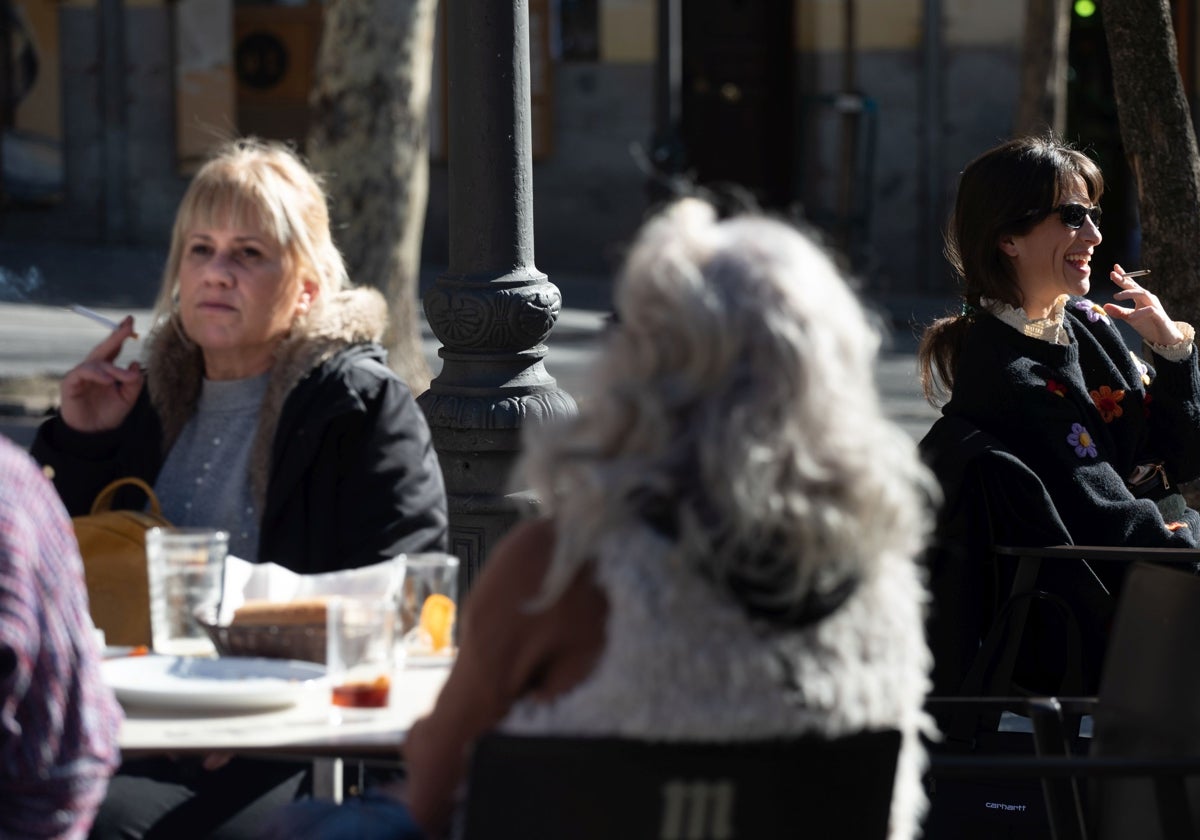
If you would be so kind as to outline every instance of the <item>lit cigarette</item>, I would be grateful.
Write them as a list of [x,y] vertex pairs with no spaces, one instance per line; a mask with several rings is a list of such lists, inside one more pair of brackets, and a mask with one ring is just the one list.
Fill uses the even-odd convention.
[[1124,272],[1123,276],[1127,278],[1136,277],[1147,275],[1151,273],[1151,269],[1142,269],[1138,270],[1129,272]]
[[[107,327],[111,330],[116,330],[121,324],[84,306],[76,304],[73,304],[67,308],[75,313],[85,317]],[[134,331],[131,338],[138,339],[138,334]]]

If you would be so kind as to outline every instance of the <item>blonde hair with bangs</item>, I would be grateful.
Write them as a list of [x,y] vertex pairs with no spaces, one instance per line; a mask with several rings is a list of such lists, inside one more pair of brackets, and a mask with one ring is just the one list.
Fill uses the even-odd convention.
[[313,282],[318,288],[312,305],[319,307],[326,296],[350,286],[344,260],[333,241],[327,199],[319,179],[294,151],[282,144],[249,137],[223,143],[192,179],[177,211],[167,260],[155,309],[156,323],[170,317],[177,302],[179,273],[187,236],[198,227],[222,225],[258,231],[283,250],[285,273]]
[[829,257],[809,238],[783,222],[754,215],[719,221],[710,205],[685,198],[649,222],[640,233],[614,289],[618,321],[594,367],[595,392],[572,421],[528,435],[517,475],[540,495],[544,512],[557,519],[555,555],[537,603],[544,605],[561,593],[607,533],[645,520],[645,499],[667,509],[676,529],[674,558],[716,581],[747,581],[764,608],[785,610],[850,581],[872,578],[888,557],[916,557],[928,533],[926,501],[937,493],[910,437],[884,416],[873,378],[880,337]]

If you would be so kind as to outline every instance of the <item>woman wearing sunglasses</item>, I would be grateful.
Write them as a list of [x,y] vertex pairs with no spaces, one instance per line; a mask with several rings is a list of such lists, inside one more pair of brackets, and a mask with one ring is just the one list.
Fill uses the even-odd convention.
[[[1158,298],[1116,264],[1108,275],[1119,289],[1103,307],[1089,300],[1093,251],[1100,242],[1102,175],[1092,159],[1052,137],[1014,139],[984,153],[965,167],[946,239],[946,253],[962,284],[962,312],[930,325],[918,351],[925,397],[947,415],[961,417],[998,439],[1040,477],[1075,544],[1192,547],[1200,540],[1200,518],[1176,491],[1177,483],[1200,476],[1200,384],[1192,326],[1169,318]],[[1114,324],[1124,320],[1147,346],[1132,353]]]

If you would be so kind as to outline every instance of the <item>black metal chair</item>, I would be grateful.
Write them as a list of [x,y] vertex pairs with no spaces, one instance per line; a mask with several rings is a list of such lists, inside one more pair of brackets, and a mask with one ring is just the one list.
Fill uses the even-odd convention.
[[[1028,813],[1044,814],[1054,840],[1126,840],[1193,840],[1200,835],[1200,645],[1200,577],[1151,563],[1136,563],[1129,571],[1118,605],[1099,694],[1097,698],[930,698],[931,708],[986,707],[1022,710],[1030,718],[1035,750],[1023,756],[990,753],[933,753],[930,775],[937,782],[1039,781],[1043,802],[991,802],[992,807],[1017,807]],[[1086,746],[1071,738],[1065,723],[1082,714],[1094,715],[1094,733]]]
[[[935,787],[938,769],[961,761],[977,785],[979,798],[1015,780],[1014,809],[1006,812],[997,801],[980,798],[981,823],[1012,824],[1020,837],[1086,837],[1085,821],[1077,818],[1082,794],[1076,784],[1030,772],[1047,760],[1082,763],[1086,747],[1075,736],[1085,702],[1059,707],[1059,724],[1030,704],[1030,696],[1091,697],[1097,694],[1117,601],[1114,593],[1137,560],[1193,568],[1200,562],[1200,550],[1074,545],[1040,479],[998,440],[958,417],[939,418],[920,445],[923,456],[941,483],[945,498],[928,558],[932,602],[928,638],[935,657],[934,696],[929,705],[947,739],[934,747]],[[945,794],[946,785],[933,795],[930,822],[934,836],[960,836],[961,828],[936,833],[950,803],[957,809],[977,792]],[[1034,736],[996,732],[1003,711],[1024,715],[1033,721]],[[1058,740],[1076,750],[1041,756],[1036,749]],[[1038,741],[1037,726],[1053,729],[1056,734]],[[1092,761],[1083,770],[1108,773]],[[1009,772],[1016,761],[1025,770]],[[976,702],[953,704],[954,697]],[[986,767],[998,768],[989,778]]]
[[[1119,603],[1101,683],[1092,753],[1097,759],[1148,762],[1157,769],[1151,778],[1118,778],[1097,780],[1090,785],[1097,836],[1103,839],[1137,837],[1141,840],[1188,840],[1200,836],[1200,577],[1160,566],[1138,563],[1129,573]],[[1147,818],[1157,812],[1158,820]]]
[[476,746],[471,763],[466,800],[464,837],[468,840],[530,840],[571,838],[575,840],[719,840],[733,838],[837,837],[841,840],[884,838],[887,833],[894,779],[901,737],[897,731],[864,732],[832,740],[812,736],[783,740],[717,743],[643,741],[618,738],[484,736]]

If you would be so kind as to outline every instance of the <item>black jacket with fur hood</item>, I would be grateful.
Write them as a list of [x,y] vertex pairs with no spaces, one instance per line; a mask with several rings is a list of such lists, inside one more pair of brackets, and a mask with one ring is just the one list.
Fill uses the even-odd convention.
[[[386,324],[386,305],[377,291],[360,289],[338,293],[298,321],[278,349],[260,415],[249,467],[252,491],[262,512],[258,561],[276,563],[300,573],[317,573],[368,565],[404,553],[446,550],[448,517],[443,479],[426,421],[407,386],[385,365],[385,353],[377,343]],[[88,434],[73,431],[56,415],[42,424],[32,447],[32,455],[51,470],[58,491],[71,515],[87,514],[97,493],[114,478],[133,475],[153,484],[167,452],[194,411],[203,375],[202,355],[169,324],[149,337],[147,384],[125,423],[111,432]],[[140,509],[145,501],[137,490],[118,496],[117,507]]]

